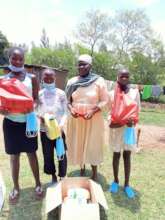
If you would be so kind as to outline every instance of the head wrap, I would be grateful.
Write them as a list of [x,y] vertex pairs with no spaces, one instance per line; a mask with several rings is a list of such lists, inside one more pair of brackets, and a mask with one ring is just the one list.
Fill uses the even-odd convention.
[[92,57],[91,56],[87,54],[82,54],[84,55],[80,55],[78,59],[79,63],[81,61],[87,63],[91,65],[92,63]]

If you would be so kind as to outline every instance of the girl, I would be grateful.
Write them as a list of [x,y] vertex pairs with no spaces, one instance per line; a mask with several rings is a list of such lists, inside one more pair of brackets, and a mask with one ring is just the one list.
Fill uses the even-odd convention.
[[[47,135],[46,132],[47,130],[45,124],[44,119],[42,116],[46,113],[50,114],[57,120],[58,124],[60,127],[65,149],[66,151],[65,136],[64,131],[63,129],[67,114],[67,104],[65,92],[55,87],[55,72],[51,69],[46,69],[42,72],[43,88],[40,92],[39,98],[40,102],[39,109],[41,122],[40,131],[41,140],[43,152],[44,162],[44,172],[47,174],[52,176],[52,183],[56,183],[57,181],[56,171],[55,167],[54,158],[54,149],[56,141],[57,140],[50,140]],[[58,175],[61,179],[66,176],[67,165],[67,161],[66,152],[63,159],[58,161],[59,164]]]
[[[3,127],[4,139],[5,149],[6,153],[10,155],[10,161],[12,177],[14,185],[13,189],[9,195],[9,201],[13,203],[17,202],[19,195],[20,190],[19,183],[20,156],[21,152],[26,152],[28,157],[30,166],[34,176],[36,186],[35,187],[35,194],[38,198],[42,197],[43,193],[40,180],[39,173],[39,169],[37,157],[36,153],[37,147],[38,149],[37,137],[28,138],[25,133],[26,131],[26,114],[10,114],[5,111],[5,116],[3,122]],[[35,76],[27,73],[24,68],[24,51],[20,48],[15,47],[10,49],[9,54],[10,67],[11,72],[4,77],[7,78],[15,78],[21,81],[26,87],[29,93],[33,98],[36,104],[38,100],[38,84]]]

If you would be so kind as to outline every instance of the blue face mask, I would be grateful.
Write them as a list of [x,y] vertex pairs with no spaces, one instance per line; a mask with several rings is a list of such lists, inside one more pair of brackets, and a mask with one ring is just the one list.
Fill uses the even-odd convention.
[[23,72],[24,70],[24,66],[20,67],[16,67],[11,64],[10,63],[9,67],[11,71],[16,72]]
[[43,82],[43,87],[46,89],[50,90],[55,89],[55,83],[54,82],[52,83],[47,83]]

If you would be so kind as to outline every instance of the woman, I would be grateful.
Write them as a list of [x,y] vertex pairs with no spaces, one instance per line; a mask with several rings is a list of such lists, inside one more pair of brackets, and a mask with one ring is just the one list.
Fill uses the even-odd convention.
[[66,90],[68,101],[68,108],[71,114],[68,119],[67,126],[67,137],[68,155],[68,159],[73,165],[77,164],[81,166],[81,174],[83,174],[83,169],[85,164],[90,164],[92,168],[92,179],[97,181],[97,167],[103,160],[103,152],[104,124],[104,120],[102,114],[102,109],[107,105],[108,101],[108,95],[104,81],[105,80],[98,75],[91,72],[92,62],[92,57],[88,55],[84,54],[79,57],[78,62],[78,76],[74,77],[68,81],[67,85]]
[[[132,145],[128,145],[124,143],[124,132],[126,127],[133,127],[135,122],[131,119],[133,118],[128,118],[128,120],[127,124],[123,125],[119,123],[115,123],[110,120],[110,146],[113,151],[113,164],[114,182],[112,182],[111,187],[110,185],[109,191],[113,193],[117,193],[119,189],[119,181],[118,176],[119,166],[119,162],[121,154],[121,150],[123,150],[124,168],[125,173],[125,177],[124,190],[128,198],[133,198],[135,194],[133,190],[129,185],[129,181],[131,168],[131,152],[134,148],[136,146]],[[122,69],[118,71],[117,84],[124,95],[124,96],[128,97],[130,101],[139,107],[140,107],[140,98],[139,94],[138,89],[134,89],[130,87],[129,86],[129,71],[125,69]],[[114,90],[110,92],[110,111],[112,110],[114,102],[114,98],[115,94]]]
[[[56,183],[57,181],[56,171],[55,167],[54,156],[54,149],[56,146],[56,139],[51,140],[47,135],[47,128],[46,128],[43,116],[46,112],[46,114],[51,114],[52,117],[56,119],[61,130],[63,140],[66,151],[65,136],[63,129],[66,120],[67,112],[67,101],[66,97],[65,92],[57,88],[56,89],[55,82],[55,72],[51,69],[44,69],[42,73],[43,88],[40,92],[39,94],[39,98],[40,104],[38,109],[39,111],[39,115],[41,120],[40,133],[43,152],[44,160],[44,172],[47,174],[52,176],[52,183]],[[65,152],[63,159],[58,161],[59,169],[58,175],[61,179],[65,177],[66,176],[67,164],[67,159],[66,154]]]
[[[36,151],[38,147],[37,138],[38,137],[28,138],[25,133],[26,129],[26,114],[14,114],[6,113],[3,122],[3,128],[5,148],[6,153],[10,155],[10,161],[12,177],[14,185],[13,189],[9,195],[9,200],[12,204],[18,201],[20,191],[19,180],[20,158],[20,153],[24,152],[28,155],[29,162],[35,181],[36,186],[35,187],[35,194],[38,198],[42,197],[43,193],[40,180],[39,173],[39,169]],[[21,81],[26,87],[29,93],[33,98],[36,104],[38,100],[38,84],[35,76],[27,73],[24,68],[24,51],[20,48],[12,48],[9,52],[9,57],[10,65],[9,67],[11,71],[5,78],[15,78]]]

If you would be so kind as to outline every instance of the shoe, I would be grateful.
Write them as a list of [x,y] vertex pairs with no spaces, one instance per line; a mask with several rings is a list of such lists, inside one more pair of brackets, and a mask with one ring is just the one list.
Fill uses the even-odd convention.
[[124,190],[128,198],[131,199],[135,197],[135,193],[131,187],[127,186],[124,188]]
[[119,184],[116,182],[112,182],[112,183],[109,188],[108,191],[112,193],[117,193],[119,189]]

